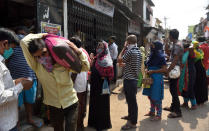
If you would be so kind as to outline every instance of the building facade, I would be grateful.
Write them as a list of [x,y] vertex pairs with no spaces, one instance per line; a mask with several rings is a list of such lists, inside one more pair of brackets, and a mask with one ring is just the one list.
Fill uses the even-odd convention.
[[[0,26],[9,28],[13,29],[13,27],[20,25],[24,25],[28,27],[33,33],[40,32],[46,32],[63,36],[69,38],[75,35],[80,36],[88,52],[94,52],[97,44],[97,40],[102,39],[107,41],[111,35],[115,35],[117,38],[116,43],[119,45],[119,51],[122,47],[128,34],[135,34],[138,38],[138,44],[140,44],[143,39],[143,35],[144,25],[148,25],[151,21],[152,10],[148,7],[153,6],[151,0],[0,0],[0,14],[6,19],[0,20]],[[145,6],[146,4],[146,11],[150,13],[144,13]],[[149,18],[146,16],[150,16]]]

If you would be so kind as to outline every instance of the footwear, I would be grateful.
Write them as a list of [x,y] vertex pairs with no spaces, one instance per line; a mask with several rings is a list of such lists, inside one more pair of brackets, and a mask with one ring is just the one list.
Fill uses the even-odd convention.
[[198,106],[200,106],[200,107],[205,105],[203,104],[205,103],[199,103]]
[[151,121],[160,121],[161,120],[161,116],[156,116],[152,118]]
[[123,116],[125,117],[121,117],[121,119],[127,120],[131,119],[127,116]]
[[120,129],[125,130],[135,129],[136,127],[136,125],[128,124],[124,124],[126,125],[122,126],[123,127]]
[[43,123],[41,122],[29,122],[27,123],[37,128],[41,128],[43,125]]
[[184,103],[180,106],[184,108],[189,108],[188,103]]
[[163,110],[172,112],[171,108],[170,107],[167,107],[163,108]]
[[197,109],[197,105],[193,105],[191,108],[191,110],[193,110]]
[[111,94],[120,94],[118,93],[111,91]]
[[154,112],[150,112],[144,115],[145,116],[152,116],[150,117],[155,116],[155,113]]
[[168,116],[168,118],[177,118],[182,117],[182,114],[180,113],[178,114],[174,112],[171,112]]

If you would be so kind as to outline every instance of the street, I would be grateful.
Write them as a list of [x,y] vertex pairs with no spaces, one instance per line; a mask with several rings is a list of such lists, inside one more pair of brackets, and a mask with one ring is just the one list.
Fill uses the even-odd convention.
[[[167,116],[169,112],[165,111],[163,111],[162,116],[162,120],[160,121],[150,121],[150,119],[149,118],[144,116],[144,114],[148,113],[149,109],[149,102],[147,98],[147,97],[142,95],[142,89],[139,89],[138,92],[137,96],[138,108],[138,121],[137,128],[129,131],[209,131],[209,102],[207,103],[203,106],[199,107],[195,110],[190,110],[182,108],[182,112],[183,116],[182,118],[172,119],[167,118]],[[127,115],[127,105],[125,101],[125,96],[121,93],[120,93],[122,89],[122,85],[120,85],[120,86],[114,89],[114,92],[120,94],[111,94],[111,117],[112,127],[113,128],[108,131],[120,131],[122,126],[126,123],[126,121],[121,119],[121,117]],[[169,90],[167,85],[165,85],[163,105],[164,106],[162,107],[169,106],[171,102],[171,98]],[[88,115],[88,105],[87,107],[87,115],[84,122],[85,126],[85,131],[97,131],[95,130],[87,127]],[[40,131],[53,131],[52,127],[47,127],[45,126],[40,129]],[[180,98],[182,104],[183,100],[180,96]]]
[[[149,118],[144,116],[149,110],[149,102],[146,96],[143,96],[142,93],[141,89],[140,89],[137,95],[138,107],[138,120],[137,129],[131,130],[129,131],[209,131],[209,103],[207,103],[203,106],[195,110],[192,110],[182,109],[183,116],[182,118],[172,119],[167,118],[167,116],[169,112],[163,111],[162,118],[161,122],[153,122],[149,120]],[[109,130],[112,131],[119,131],[122,125],[123,126],[124,125],[126,121],[121,119],[119,119],[123,116],[127,115],[127,105],[125,101],[125,98],[123,94],[112,94],[111,97],[111,113],[112,129]],[[169,106],[171,102],[171,98],[169,90],[167,86],[166,86],[164,92],[165,90],[164,94],[163,107],[168,106]],[[114,92],[120,92],[122,86],[115,88]],[[88,115],[85,120],[85,126],[87,126]],[[88,128],[84,131],[95,131],[92,129]],[[180,96],[182,104],[183,100]]]

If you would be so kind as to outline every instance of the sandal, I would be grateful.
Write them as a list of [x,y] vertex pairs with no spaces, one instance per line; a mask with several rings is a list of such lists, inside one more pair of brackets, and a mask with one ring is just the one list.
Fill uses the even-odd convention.
[[174,112],[171,112],[168,116],[168,118],[177,118],[182,117],[182,114],[180,113],[178,114]]
[[126,124],[124,126],[123,125],[121,129],[124,130],[128,130],[137,128],[136,125],[132,125]]
[[197,105],[193,105],[191,108],[191,110],[193,110],[197,109]]
[[123,116],[125,117],[121,117],[121,119],[127,120],[131,119],[127,116]]
[[155,116],[155,113],[154,112],[150,112],[144,115],[145,116],[152,116],[150,117]]
[[172,111],[170,107],[167,107],[163,108],[163,110],[168,111],[172,112],[170,111]]
[[156,116],[152,118],[151,121],[160,121],[161,120],[161,116]]

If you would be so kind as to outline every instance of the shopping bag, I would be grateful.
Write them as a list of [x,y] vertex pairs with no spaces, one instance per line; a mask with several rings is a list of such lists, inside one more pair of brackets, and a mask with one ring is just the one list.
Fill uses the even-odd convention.
[[139,72],[138,80],[137,85],[137,87],[141,87],[142,85],[143,76],[142,72]]
[[105,78],[103,82],[102,89],[102,95],[110,94],[110,91],[107,78]]
[[66,42],[68,40],[60,36],[52,35],[53,34],[48,34],[45,38],[44,40],[48,49],[54,60],[59,64],[67,68],[71,68],[72,69],[78,73],[82,72],[81,71],[82,66],[79,57],[74,51]]
[[151,88],[149,87],[153,84],[153,80],[147,73],[144,78],[142,80],[143,88]]

